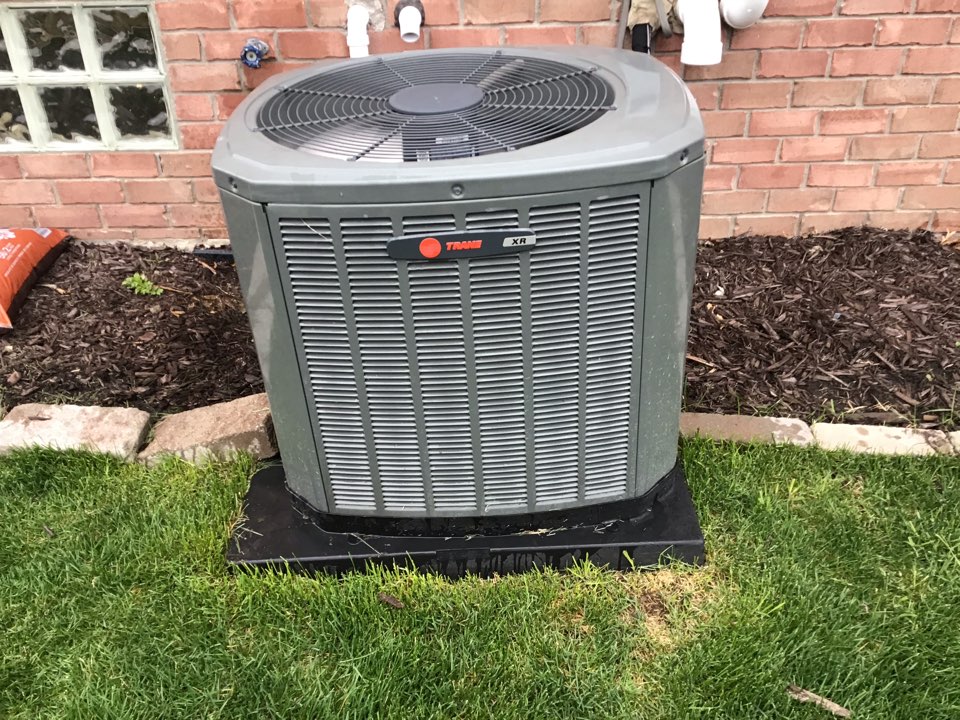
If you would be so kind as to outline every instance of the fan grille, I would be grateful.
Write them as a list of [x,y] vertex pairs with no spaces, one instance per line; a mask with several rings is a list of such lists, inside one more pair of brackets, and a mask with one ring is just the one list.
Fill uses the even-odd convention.
[[418,162],[479,156],[516,150],[560,137],[589,124],[613,108],[614,91],[593,67],[580,67],[556,61],[512,55],[499,51],[452,54],[422,54],[361,61],[335,71],[323,72],[282,88],[261,107],[256,129],[278,144],[318,155],[351,161]]

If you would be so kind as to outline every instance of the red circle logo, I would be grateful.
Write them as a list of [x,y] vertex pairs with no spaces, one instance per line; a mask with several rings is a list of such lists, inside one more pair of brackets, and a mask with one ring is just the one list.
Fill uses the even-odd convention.
[[422,240],[419,244],[419,252],[424,257],[430,259],[436,258],[441,252],[441,243],[435,238],[429,237]]

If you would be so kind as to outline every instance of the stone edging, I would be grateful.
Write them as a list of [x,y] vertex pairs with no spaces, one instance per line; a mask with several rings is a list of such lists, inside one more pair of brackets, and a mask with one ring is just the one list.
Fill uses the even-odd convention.
[[[153,464],[162,457],[172,455],[191,462],[225,459],[239,452],[246,452],[261,460],[277,453],[266,394],[260,394],[163,417],[153,426],[151,441],[141,450],[149,429],[149,414],[133,409],[31,404],[18,406],[0,421],[0,453],[15,449],[43,446],[67,450],[83,449],[113,454],[126,460]],[[682,413],[680,433],[685,437],[701,436],[716,440],[818,446],[825,449],[893,455],[960,455],[960,433],[877,426],[815,423],[811,426],[798,419],[692,413]]]

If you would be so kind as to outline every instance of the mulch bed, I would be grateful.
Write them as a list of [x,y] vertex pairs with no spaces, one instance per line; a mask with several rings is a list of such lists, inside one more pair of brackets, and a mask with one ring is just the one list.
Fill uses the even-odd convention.
[[[871,423],[953,427],[960,388],[960,245],[941,244],[937,235],[855,228],[800,238],[744,237],[705,244],[700,248],[687,369],[686,410],[702,412],[754,413]],[[154,251],[80,244],[72,246],[34,290],[12,333],[0,338],[0,391],[4,405],[51,401],[134,406],[156,413],[179,411],[262,391],[262,381],[233,265],[170,250]],[[161,297],[139,296],[120,286],[124,279],[139,271],[166,289]]]

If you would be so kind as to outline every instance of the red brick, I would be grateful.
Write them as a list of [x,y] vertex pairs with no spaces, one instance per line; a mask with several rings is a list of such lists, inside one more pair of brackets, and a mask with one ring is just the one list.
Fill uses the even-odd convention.
[[847,137],[797,137],[795,138],[784,138],[781,144],[780,155],[780,160],[786,162],[813,162],[842,160],[845,156],[848,141]]
[[753,136],[775,136],[812,135],[815,130],[816,119],[819,113],[815,110],[774,110],[772,111],[754,111],[751,115],[748,135]]
[[[460,25],[460,0],[424,0],[424,6],[425,24],[434,27],[440,25]],[[387,27],[394,27],[395,9],[399,0],[388,0]]]
[[240,86],[236,63],[177,63],[169,68],[171,84],[176,92],[200,92],[238,89]]
[[702,239],[722,239],[730,237],[733,233],[733,222],[732,218],[720,217],[701,217],[698,236]]
[[165,218],[163,205],[149,205],[145,204],[129,205],[112,205],[107,204],[99,206],[104,220],[104,226],[108,228],[115,227],[150,227],[165,226],[167,223]]
[[863,105],[927,104],[930,100],[934,86],[934,80],[929,78],[901,77],[881,78],[867,80],[864,96]]
[[345,34],[339,31],[309,30],[302,31],[282,31],[278,33],[278,43],[279,51],[284,58],[301,59],[311,59],[333,57],[348,57],[348,50]]
[[[464,24],[494,24],[532,22],[535,14],[535,0],[463,0]],[[566,21],[571,18],[562,18]],[[596,19],[608,19],[605,17]]]
[[716,164],[740,164],[773,162],[777,156],[778,139],[730,138],[715,141],[712,152],[711,161]]
[[736,188],[737,168],[734,166],[720,166],[708,165],[704,171],[704,191],[715,191],[730,190]]
[[925,74],[946,75],[956,73],[960,65],[960,46],[946,46],[942,47],[930,47],[908,48],[903,70],[904,74]]
[[862,160],[884,160],[907,159],[914,157],[917,151],[920,139],[918,135],[882,135],[878,136],[864,136],[852,138],[850,155],[851,159]]
[[369,35],[370,40],[369,51],[371,55],[375,55],[398,52],[404,52],[412,50],[422,50],[425,46],[425,35],[422,31],[420,37],[415,43],[408,43],[403,41],[399,33],[395,28],[393,28],[380,32],[370,32]]
[[893,116],[891,126],[891,132],[897,133],[902,132],[924,132],[951,131],[957,129],[958,111],[957,107],[944,106],[942,107],[917,107],[897,108],[893,110]]
[[185,204],[183,205],[169,205],[170,224],[174,226],[181,226],[220,227],[225,226],[220,204]]
[[224,29],[229,27],[230,23],[226,0],[174,0],[167,2],[160,2],[155,6],[161,30],[166,31],[174,30],[203,28],[208,29]]
[[21,169],[17,157],[13,155],[0,155],[0,179],[19,179],[21,176]]
[[698,106],[702,110],[713,110],[717,108],[719,100],[720,86],[718,83],[699,82],[688,86],[688,88],[694,96]]
[[831,77],[841,77],[861,75],[892,75],[897,73],[901,64],[903,52],[900,48],[872,48],[868,49],[834,50],[830,73]]
[[182,125],[180,129],[182,144],[185,149],[212,149],[224,125],[220,122],[212,122],[210,123],[194,123]]
[[8,205],[3,207],[3,221],[5,226],[14,228],[19,227],[34,227],[38,225],[33,216],[31,208],[26,206],[16,206]]
[[198,178],[193,181],[196,201],[200,203],[215,203],[220,201],[219,191],[213,179],[211,178]]
[[724,53],[721,63],[717,65],[702,66],[684,65],[682,76],[687,80],[738,79],[745,79],[753,77],[756,60],[757,52],[752,50],[746,51],[735,51]]
[[158,173],[157,168],[157,157],[152,153],[137,153],[127,152],[121,153],[109,152],[91,154],[92,167],[94,176],[103,177],[156,177]]
[[858,80],[799,80],[796,84],[793,94],[793,105],[801,107],[820,107],[851,106],[857,104],[862,90],[864,81]]
[[846,15],[869,15],[903,13],[909,12],[911,8],[911,4],[912,0],[844,0],[841,9],[841,14]]
[[53,184],[47,180],[21,180],[13,183],[0,183],[0,205],[23,205],[54,202]]
[[807,213],[802,216],[800,227],[801,233],[822,232],[849,227],[857,227],[863,225],[866,221],[866,213]]
[[735,50],[744,49],[790,48],[799,48],[803,28],[803,21],[761,21],[751,27],[733,32],[731,39],[731,48]]
[[838,189],[834,209],[840,211],[856,211],[861,210],[870,211],[893,210],[897,208],[900,192],[900,187],[886,187],[882,188],[860,188]]
[[74,237],[85,242],[99,242],[104,241],[112,243],[119,241],[133,239],[133,230],[114,228],[112,229],[85,229],[73,233]]
[[430,29],[430,47],[437,48],[479,47],[500,45],[500,30],[496,28],[466,28],[442,27]]
[[581,26],[581,40],[583,44],[588,45],[607,47],[615,47],[618,45],[617,40],[617,25],[610,23],[605,24],[587,25]]
[[934,218],[931,224],[931,228],[936,231],[947,231],[960,230],[960,211],[951,211],[938,211],[934,214]]
[[300,28],[306,26],[306,15],[303,0],[233,0],[233,14],[237,28]]
[[611,5],[610,0],[541,0],[539,21],[544,22],[549,21],[572,22],[586,22],[612,19],[611,14]]
[[956,161],[948,163],[944,178],[944,183],[955,184],[960,183],[960,161]]
[[771,0],[764,14],[767,17],[792,16],[800,17],[832,15],[838,0]]
[[935,93],[932,102],[940,104],[960,104],[960,78],[943,78],[938,81]]
[[767,194],[764,190],[739,190],[731,192],[715,192],[706,194],[703,199],[702,212],[708,215],[716,215],[746,213],[763,213]]
[[179,94],[174,97],[177,117],[182,121],[200,121],[211,120],[214,116],[213,105],[211,96],[206,94]]
[[909,18],[884,18],[880,20],[877,41],[877,45],[937,45],[945,43],[950,29],[950,18],[924,18],[913,17]]
[[161,227],[159,228],[138,228],[134,230],[134,239],[146,242],[158,242],[159,245],[168,244],[164,241],[199,240],[201,236],[199,229],[178,227]]
[[311,63],[304,61],[295,62],[293,61],[279,61],[265,64],[259,69],[254,69],[246,67],[242,67],[243,86],[251,90],[258,87],[274,76],[284,73],[309,67]]
[[879,165],[876,178],[876,186],[928,185],[939,184],[943,169],[943,162],[913,162],[909,163],[884,163]]
[[20,167],[25,178],[70,178],[89,177],[90,173],[86,155],[81,153],[41,153],[35,154],[23,153],[20,158]]
[[811,187],[863,187],[871,185],[874,168],[873,164],[830,164],[821,163],[811,165],[806,184]]
[[682,76],[685,66],[680,61],[680,53],[674,53],[672,54],[661,54],[657,56],[658,60],[678,75]]
[[[341,0],[309,0],[307,7],[307,13],[314,26],[321,27],[344,28],[346,23],[347,4]],[[439,14],[434,9],[434,5],[446,5],[450,3],[433,3],[428,1],[425,5],[425,12],[430,14],[431,22],[436,22],[433,18],[434,14]]]
[[740,216],[736,218],[734,231],[736,235],[755,235],[793,237],[797,234],[798,216],[794,215],[765,215],[761,216]]
[[950,34],[949,41],[952,44],[960,43],[960,17],[954,20],[952,29]]
[[163,40],[167,61],[180,61],[201,60],[199,36],[196,32],[172,33],[164,33]]
[[960,13],[960,0],[917,0],[916,13]]
[[908,209],[960,209],[960,192],[955,186],[946,185],[933,187],[924,186],[920,187],[909,187],[905,189],[901,203],[901,207]]
[[120,182],[113,180],[101,180],[85,179],[83,180],[62,180],[55,183],[59,199],[62,204],[105,203],[122,203],[124,199]]
[[803,180],[804,167],[799,165],[748,165],[740,169],[739,187],[748,189],[753,188],[799,188]]
[[563,45],[574,44],[576,40],[576,27],[569,25],[537,26],[530,26],[510,27],[506,29],[506,45],[549,45],[554,44]]
[[247,96],[243,93],[225,93],[217,96],[217,117],[222,120],[226,120]]
[[190,181],[185,179],[164,178],[162,179],[140,180],[129,180],[124,183],[127,203],[180,203],[193,201],[193,189]]
[[101,222],[96,205],[73,205],[65,206],[43,205],[35,205],[33,211],[37,224],[46,227],[55,227],[70,230],[77,228],[101,228]]
[[804,39],[804,47],[840,47],[872,45],[877,23],[872,19],[830,19],[828,20],[812,20],[808,23]]
[[721,109],[733,109],[770,108],[787,107],[793,85],[789,82],[776,81],[778,82],[735,82],[725,83],[721,92]]
[[201,37],[204,59],[209,60],[224,60],[237,61],[246,42],[250,35],[250,31],[204,32]]
[[758,78],[773,78],[822,77],[826,72],[829,56],[828,52],[824,50],[772,50],[762,52],[759,63]]
[[868,212],[867,225],[888,229],[901,229],[910,230],[927,228],[931,219],[931,213],[922,211],[907,212],[902,210],[892,212]]
[[882,109],[846,109],[842,110],[827,110],[822,113],[820,123],[820,134],[859,135],[869,133],[875,133],[884,131],[887,121],[887,111]]
[[162,173],[165,177],[203,177],[211,175],[211,154],[207,152],[174,152],[172,153],[161,153],[160,158]]
[[918,155],[921,158],[953,158],[960,157],[960,134],[956,133],[947,133],[945,134],[926,134],[922,138]]
[[746,113],[741,111],[720,112],[716,111],[708,111],[701,114],[706,130],[707,138],[735,137],[743,135],[746,127]]
[[808,189],[777,189],[771,190],[766,211],[771,212],[794,212],[817,211],[827,211],[831,209],[834,197],[834,190],[830,188],[818,188]]

